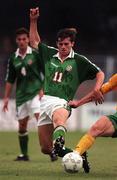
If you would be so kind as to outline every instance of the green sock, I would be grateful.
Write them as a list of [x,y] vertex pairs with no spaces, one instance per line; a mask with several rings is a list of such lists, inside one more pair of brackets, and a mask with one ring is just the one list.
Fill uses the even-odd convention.
[[60,137],[61,136],[65,138],[66,131],[65,127],[61,126],[57,126],[59,127],[56,127],[53,133],[53,141]]
[[29,137],[28,139],[28,133],[27,132],[23,134],[20,133],[19,136],[19,142],[21,153],[24,155],[28,155],[28,141]]
[[73,150],[69,148],[65,147],[63,147],[63,148],[58,154],[59,157],[63,157],[64,156],[68,153],[73,152]]

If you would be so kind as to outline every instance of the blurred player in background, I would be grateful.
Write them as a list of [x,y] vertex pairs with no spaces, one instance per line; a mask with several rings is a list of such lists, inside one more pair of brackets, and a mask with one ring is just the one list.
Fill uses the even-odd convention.
[[[77,89],[81,83],[87,80],[96,78],[96,83],[94,88],[92,92],[94,98],[93,100],[97,103],[103,103],[103,96],[100,90],[100,86],[101,88],[104,78],[104,74],[97,66],[92,63],[85,57],[75,53],[73,49],[75,41],[76,35],[76,30],[73,28],[68,28],[60,30],[57,35],[57,49],[50,47],[45,44],[41,43],[40,37],[37,30],[37,19],[39,15],[39,9],[35,8],[30,10],[30,41],[31,45],[39,51],[39,56],[44,66],[45,71],[44,90],[44,95],[41,101],[41,110],[40,119],[38,122],[38,129],[41,148],[43,153],[50,154],[52,161],[57,159],[58,152],[62,149],[64,145],[66,129],[65,124],[71,112],[70,106],[68,104],[69,100],[73,99]],[[52,141],[52,133],[53,135],[53,144]]]
[[[115,114],[101,116],[100,119],[96,121],[85,135],[81,138],[76,147],[75,150],[76,151],[81,155],[92,146],[95,141],[96,138],[99,137],[117,137],[117,112],[113,113]],[[114,74],[109,80],[109,81],[102,86],[101,90],[104,94],[112,90],[117,92],[117,74]]]
[[[29,34],[28,30],[24,28],[21,28],[16,31],[16,43],[18,48],[17,49],[11,56],[8,63],[8,66],[6,78],[6,83],[4,99],[3,111],[5,112],[8,111],[8,104],[13,84],[16,82],[16,101],[17,113],[19,128],[18,133],[19,131],[19,143],[21,151],[21,155],[17,156],[16,160],[19,161],[27,161],[29,160],[28,151],[28,136],[27,125],[29,118],[30,113],[35,115],[36,120],[38,120],[40,111],[40,101],[41,93],[40,89],[42,84],[40,75],[41,69],[41,67],[37,52],[29,46]],[[39,90],[40,92],[40,97],[39,94]]]

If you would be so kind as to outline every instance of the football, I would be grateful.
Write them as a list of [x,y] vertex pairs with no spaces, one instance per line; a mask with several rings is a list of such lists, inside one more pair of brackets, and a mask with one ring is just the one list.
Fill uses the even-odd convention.
[[76,152],[71,152],[67,154],[62,158],[62,165],[65,171],[69,173],[76,173],[77,172],[82,168],[83,164],[83,160],[81,156]]

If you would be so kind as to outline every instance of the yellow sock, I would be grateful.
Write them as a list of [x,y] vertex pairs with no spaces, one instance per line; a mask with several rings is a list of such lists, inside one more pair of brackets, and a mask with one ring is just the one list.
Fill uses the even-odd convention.
[[95,140],[95,138],[94,138],[90,135],[89,134],[85,134],[80,140],[78,144],[76,146],[75,151],[77,151],[81,156],[86,150],[87,152],[87,148],[88,150],[93,144]]

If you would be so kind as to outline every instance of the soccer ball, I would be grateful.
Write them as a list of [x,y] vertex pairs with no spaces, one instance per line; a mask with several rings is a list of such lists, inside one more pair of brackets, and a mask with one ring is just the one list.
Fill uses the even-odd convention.
[[65,171],[69,173],[76,173],[77,172],[82,168],[83,164],[83,160],[81,156],[76,152],[71,152],[67,154],[62,158],[62,165]]

